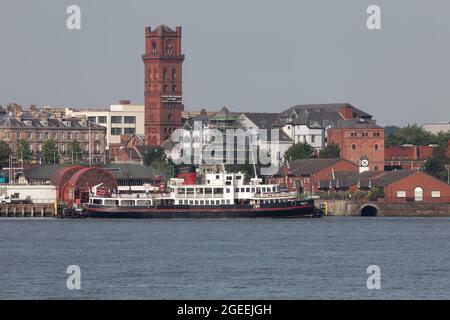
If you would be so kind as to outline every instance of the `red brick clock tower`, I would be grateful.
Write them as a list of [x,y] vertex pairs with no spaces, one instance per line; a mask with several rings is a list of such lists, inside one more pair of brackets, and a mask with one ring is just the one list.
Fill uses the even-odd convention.
[[167,139],[169,139],[173,131],[181,126],[182,122],[181,114],[184,109],[182,102],[182,64],[184,60],[184,56],[181,52],[181,27],[176,27],[175,31],[165,25],[161,25],[152,31],[150,26],[145,28],[145,53],[142,57],[145,69],[145,119],[144,123],[145,131],[145,145],[159,145]]

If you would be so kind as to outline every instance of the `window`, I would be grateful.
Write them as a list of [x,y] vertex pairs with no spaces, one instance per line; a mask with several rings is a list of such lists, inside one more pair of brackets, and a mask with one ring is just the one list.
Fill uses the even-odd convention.
[[311,143],[315,143],[315,135],[312,135],[311,138]]
[[374,146],[375,150],[378,150],[379,148],[378,144],[375,144]]
[[89,122],[96,123],[96,117],[94,116],[89,116],[88,119]]
[[172,87],[172,91],[175,92],[176,92],[177,87],[175,86],[177,85],[173,85]]
[[401,190],[397,191],[397,198],[406,198],[406,191],[399,191]]
[[122,133],[122,128],[111,128],[111,135],[121,135]]
[[157,53],[157,49],[156,44],[153,40],[152,45],[152,54],[156,54]]
[[99,116],[98,119],[98,123],[105,124],[107,121],[106,116]]
[[124,119],[124,123],[127,124],[135,124],[136,122],[136,117],[134,116],[125,116]]
[[124,134],[135,134],[135,128],[124,128]]
[[163,88],[163,92],[167,92],[168,89],[168,85],[164,85]]
[[49,139],[49,134],[47,131],[45,134],[45,139]]
[[167,78],[167,70],[165,67],[163,70],[163,80],[166,80]]
[[352,144],[352,150],[355,150],[356,149],[356,145],[354,144]]
[[122,122],[122,117],[120,116],[112,116],[111,119],[111,123],[116,124],[121,124]]
[[28,139],[32,139],[32,134],[30,131],[28,134]]
[[440,198],[441,196],[441,195],[440,191],[432,191],[431,193],[431,197],[434,198]]
[[176,69],[172,69],[172,79],[175,80],[176,78]]

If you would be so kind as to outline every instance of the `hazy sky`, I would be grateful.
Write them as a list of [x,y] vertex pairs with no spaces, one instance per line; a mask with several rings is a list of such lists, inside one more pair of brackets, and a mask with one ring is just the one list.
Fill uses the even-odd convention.
[[[348,102],[374,115],[381,125],[450,121],[450,1],[378,0],[313,0],[273,1],[251,0],[168,0],[164,1],[60,0],[0,0],[0,105],[15,102],[27,106],[31,104],[85,108],[103,108],[122,99],[130,99],[135,103],[143,103],[143,65],[141,58],[144,48],[144,26],[155,27],[162,23],[183,28],[183,50],[186,56],[183,68],[183,90],[185,109],[192,110],[203,108],[216,110],[225,105],[236,111],[278,112],[296,104],[340,102]],[[381,6],[382,30],[369,31],[366,26],[366,9],[371,3]],[[81,30],[73,31],[66,29],[66,7],[74,3],[81,7]]]

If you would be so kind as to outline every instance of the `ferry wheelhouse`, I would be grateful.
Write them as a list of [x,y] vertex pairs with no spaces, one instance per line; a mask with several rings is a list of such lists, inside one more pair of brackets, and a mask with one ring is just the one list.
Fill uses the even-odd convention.
[[281,190],[278,184],[262,184],[262,179],[255,177],[245,184],[245,174],[221,172],[222,173],[206,173],[203,184],[186,184],[184,179],[171,178],[166,188],[147,187],[145,193],[100,195],[94,189],[86,210],[88,217],[99,218],[227,218],[284,217],[302,217],[313,216],[317,211],[312,200],[299,200],[296,193]]

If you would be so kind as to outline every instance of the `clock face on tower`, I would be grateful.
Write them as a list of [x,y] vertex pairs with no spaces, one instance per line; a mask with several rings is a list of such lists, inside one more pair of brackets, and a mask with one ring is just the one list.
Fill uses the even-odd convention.
[[369,160],[367,159],[362,159],[361,162],[361,166],[364,167],[368,167],[369,165]]

